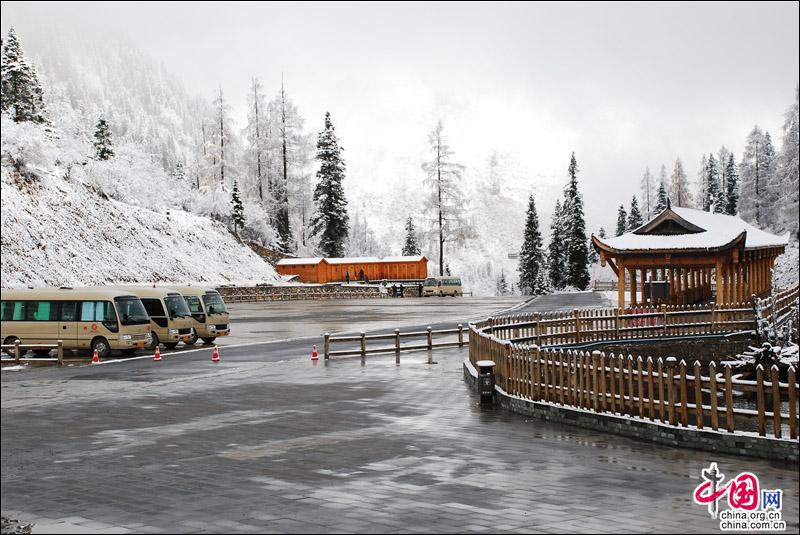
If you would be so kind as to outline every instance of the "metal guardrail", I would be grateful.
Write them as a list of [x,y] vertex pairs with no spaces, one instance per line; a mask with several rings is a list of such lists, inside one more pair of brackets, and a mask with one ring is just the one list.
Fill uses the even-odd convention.
[[[381,353],[396,353],[396,363],[400,363],[400,351],[423,350],[431,350],[435,348],[454,347],[463,347],[467,342],[464,336],[465,330],[462,324],[458,324],[456,328],[450,329],[433,330],[429,325],[425,331],[419,331],[402,333],[399,329],[395,329],[394,333],[387,334],[367,335],[363,331],[358,335],[337,335],[328,333],[324,334],[323,354],[326,360],[336,356],[351,356],[360,355],[363,360],[368,354]],[[333,351],[331,345],[337,343],[355,343],[359,343],[359,349],[353,349]],[[367,342],[392,340],[394,345],[379,347],[367,348]],[[439,336],[457,335],[457,342],[434,342],[434,335]],[[402,339],[420,338],[425,337],[425,344],[402,345]],[[428,362],[432,364],[432,356],[429,352]]]

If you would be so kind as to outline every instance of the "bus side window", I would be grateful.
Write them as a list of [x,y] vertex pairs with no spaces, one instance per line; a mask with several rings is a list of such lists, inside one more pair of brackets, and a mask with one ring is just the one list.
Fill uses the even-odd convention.
[[80,321],[87,322],[94,321],[95,315],[95,302],[86,301],[81,303],[81,308]]
[[72,322],[77,321],[77,302],[62,302],[61,304],[60,321],[67,322]]
[[50,301],[32,301],[27,303],[25,319],[28,321],[50,321],[56,319],[55,309]]

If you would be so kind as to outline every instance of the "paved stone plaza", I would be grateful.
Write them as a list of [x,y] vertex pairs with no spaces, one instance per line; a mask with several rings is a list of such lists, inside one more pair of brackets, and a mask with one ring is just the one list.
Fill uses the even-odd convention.
[[764,488],[784,488],[784,517],[794,533],[798,527],[798,475],[795,467],[742,458],[683,451],[604,434],[528,420],[498,409],[482,408],[461,377],[465,349],[436,351],[437,364],[426,365],[426,352],[404,353],[399,367],[391,356],[345,359],[314,365],[308,360],[308,341],[225,349],[221,363],[212,365],[209,351],[167,356],[160,364],[145,360],[91,367],[37,370],[33,373],[2,372],[2,514],[35,524],[34,531],[171,532],[600,532],[709,532],[718,528],[705,509],[692,503],[691,495],[702,469],[715,460],[726,475],[749,469],[760,477]]

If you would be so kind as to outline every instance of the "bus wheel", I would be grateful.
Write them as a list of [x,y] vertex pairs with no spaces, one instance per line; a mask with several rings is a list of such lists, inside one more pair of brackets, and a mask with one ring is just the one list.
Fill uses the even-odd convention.
[[[9,345],[13,346],[17,340],[19,342],[19,338],[15,336],[9,336],[3,341],[3,345]],[[9,355],[12,356],[16,356],[14,347],[3,350]],[[23,355],[26,351],[22,351]]]
[[92,351],[97,351],[98,357],[101,358],[108,358],[111,352],[110,346],[108,342],[105,338],[99,337],[92,340],[91,347]]
[[148,349],[153,350],[160,344],[160,341],[157,334],[153,331],[152,330],[150,334],[151,336],[151,343],[148,347]]
[[199,337],[194,330],[191,336],[188,341],[184,342],[186,346],[190,346],[195,344],[198,341]]
[[205,345],[206,344],[212,344],[216,338],[217,337],[203,337],[202,339]]
[[167,343],[165,341],[164,345],[166,348],[172,350],[176,348],[178,344],[177,342],[173,342]]

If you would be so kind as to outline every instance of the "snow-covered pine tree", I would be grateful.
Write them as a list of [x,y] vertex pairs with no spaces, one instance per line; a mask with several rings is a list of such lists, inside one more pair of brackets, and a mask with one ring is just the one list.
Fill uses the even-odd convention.
[[706,182],[707,186],[707,194],[710,202],[709,211],[716,213],[725,213],[727,208],[726,193],[721,184],[721,176],[724,163],[716,160],[713,154],[709,154],[708,163],[708,174]]
[[429,136],[430,149],[432,154],[432,159],[421,166],[427,175],[423,183],[430,191],[426,205],[427,211],[432,214],[432,234],[435,234],[438,245],[439,274],[443,275],[445,262],[444,257],[445,243],[463,237],[467,231],[467,226],[463,220],[464,201],[461,192],[461,177],[464,167],[452,161],[453,152],[447,143],[443,133],[443,126],[440,120]]
[[257,198],[262,202],[267,201],[268,189],[265,183],[266,172],[269,166],[268,161],[269,156],[268,143],[268,125],[267,108],[261,82],[258,77],[252,77],[248,94],[248,108],[247,125],[245,129],[247,144],[245,150],[248,174],[251,176]]
[[[701,158],[700,166],[697,179],[697,200],[698,208],[708,211],[707,204],[708,198],[707,191],[708,161],[707,155],[703,154]],[[711,205],[709,200],[708,205]]]
[[638,202],[635,195],[631,199],[631,204],[628,218],[627,231],[632,231],[639,227],[643,224],[643,219],[640,211],[638,206]]
[[667,208],[669,203],[669,199],[667,193],[667,189],[664,183],[665,182],[661,182],[658,189],[655,210],[656,214],[660,213]]
[[588,253],[582,197],[579,191],[577,181],[578,167],[574,151],[573,151],[568,168],[569,182],[565,191],[565,200],[564,205],[566,222],[567,256],[567,284],[583,291],[589,285],[590,277],[588,270]]
[[172,175],[175,180],[181,183],[186,179],[184,164],[180,160],[176,162],[174,171],[173,171]]
[[113,148],[112,136],[109,125],[105,118],[101,116],[96,125],[93,144],[95,148],[95,155],[98,160],[106,161],[115,156]]
[[409,216],[406,222],[405,229],[406,233],[405,238],[405,242],[402,251],[402,256],[417,256],[421,254],[421,250],[418,244],[417,232],[411,216]]
[[770,158],[770,151],[765,133],[756,125],[748,136],[746,145],[739,168],[739,175],[741,183],[741,190],[739,211],[742,218],[760,228],[765,228],[770,222],[768,212],[768,208],[765,204],[766,190],[773,164]]
[[723,145],[719,150],[717,154],[717,160],[719,168],[719,181],[720,189],[723,193],[727,193],[727,163],[729,159],[730,151]]
[[238,235],[238,229],[243,228],[245,223],[244,208],[241,198],[238,185],[238,181],[234,180],[233,188],[231,196],[232,214],[232,220],[234,224],[234,234]]
[[644,217],[648,219],[652,216],[652,203],[654,196],[654,191],[653,178],[650,171],[649,166],[647,166],[641,180],[641,190],[642,208],[644,211]]
[[324,257],[342,257],[345,253],[345,244],[347,239],[349,226],[349,217],[347,211],[347,202],[342,185],[342,181],[345,176],[345,163],[341,155],[342,149],[339,145],[329,112],[326,112],[324,129],[319,134],[317,144],[317,153],[316,157],[320,164],[317,174],[318,182],[315,189],[313,197],[316,209],[311,221],[311,236],[320,236],[319,248]]
[[509,294],[509,290],[507,281],[503,269],[501,272],[496,282],[496,294],[499,296],[505,296]]
[[627,232],[628,224],[628,217],[624,205],[620,205],[618,212],[618,216],[615,234],[615,236],[619,236]]
[[680,158],[677,158],[674,165],[672,174],[669,183],[669,196],[671,203],[678,207],[693,207],[690,189],[687,176],[684,170]]
[[2,81],[0,87],[0,109],[8,114],[15,122],[28,121],[38,123],[46,123],[42,88],[39,82],[34,66],[24,55],[19,40],[13,27],[11,27],[3,44],[0,65],[0,75]]
[[519,264],[518,269],[520,274],[519,286],[523,295],[535,295],[536,281],[540,272],[546,270],[543,248],[543,242],[533,194],[530,194],[524,232],[523,244],[519,256]]
[[800,130],[798,126],[798,87],[796,86],[795,98],[793,104],[786,112],[783,127],[783,142],[779,157],[778,173],[781,201],[779,211],[780,216],[778,230],[791,232],[796,240],[798,236],[798,220],[800,209],[800,201],[798,194],[800,187],[798,180],[800,173]]
[[666,165],[662,164],[660,168],[659,175],[659,184],[664,184],[665,189],[668,193],[670,184],[669,182],[669,178],[667,170]]
[[557,289],[563,289],[566,285],[566,262],[567,256],[566,231],[564,214],[561,202],[557,199],[551,221],[550,230],[550,242],[548,248],[548,273],[551,287]]
[[726,184],[725,199],[725,213],[729,215],[737,215],[739,206],[739,179],[734,156],[732,152],[730,152],[725,167]]

